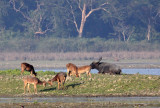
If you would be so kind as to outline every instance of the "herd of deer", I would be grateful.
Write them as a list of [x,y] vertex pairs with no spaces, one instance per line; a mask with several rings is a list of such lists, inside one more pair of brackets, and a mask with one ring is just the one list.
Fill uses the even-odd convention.
[[55,75],[57,76],[55,76],[51,79],[46,82],[47,81],[40,81],[37,77],[36,78],[37,74],[35,71],[33,66],[27,63],[21,63],[21,75],[22,75],[24,71],[28,71],[32,74],[29,76],[27,76],[23,77],[24,87],[24,94],[26,90],[26,86],[28,85],[28,90],[30,93],[30,84],[33,84],[34,86],[34,93],[38,94],[37,93],[37,85],[39,84],[44,86],[45,87],[47,83],[52,86],[53,85],[52,82],[57,81],[58,83],[58,90],[61,83],[61,87],[62,85],[64,90],[64,84],[67,76],[71,76],[72,74],[72,76],[81,77],[79,76],[83,73],[86,73],[88,77],[89,75],[91,79],[91,72],[90,74],[91,69],[96,69],[100,72],[97,73],[103,73],[103,74],[105,73],[120,74],[121,71],[120,68],[116,68],[114,64],[110,64],[102,62],[99,62],[103,59],[101,57],[98,62],[93,62],[89,65],[78,67],[74,64],[70,63],[66,64],[67,71],[67,75],[65,72],[60,72]]
[[[21,75],[22,75],[24,71],[28,71],[32,74],[29,76],[27,76],[23,77],[24,87],[24,94],[26,90],[26,86],[28,85],[28,90],[30,93],[30,84],[33,84],[34,86],[34,91],[37,95],[37,84],[42,85],[45,87],[47,83],[52,86],[53,85],[52,82],[57,81],[58,83],[58,90],[60,87],[59,87],[61,83],[61,87],[63,85],[63,89],[64,89],[64,85],[67,75],[65,72],[60,72],[55,75],[57,76],[55,76],[51,79],[46,82],[47,81],[40,81],[37,77],[36,78],[37,74],[35,71],[33,66],[27,63],[21,63]],[[76,77],[77,77],[81,76],[79,75],[86,72],[87,74],[88,76],[89,74],[91,78],[91,72],[90,74],[91,66],[88,65],[88,66],[77,67],[77,66],[71,63],[69,63],[66,65],[67,69],[68,76],[74,75],[72,76],[76,75]]]

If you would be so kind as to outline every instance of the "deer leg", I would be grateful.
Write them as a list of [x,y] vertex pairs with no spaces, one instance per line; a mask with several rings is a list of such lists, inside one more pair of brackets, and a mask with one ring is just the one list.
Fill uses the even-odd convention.
[[74,76],[74,73],[73,75],[71,70],[69,76]]
[[21,69],[21,76],[24,72],[24,69]]
[[25,91],[27,83],[24,83],[24,93],[25,95]]
[[89,70],[88,75],[88,77],[89,75],[91,79],[91,74]]
[[59,83],[60,85],[59,79],[57,80],[58,84],[58,91],[59,89]]
[[33,71],[31,71],[30,74],[33,75]]
[[74,72],[73,76],[77,76],[76,72],[74,70]]
[[30,84],[28,82],[28,89],[29,93],[31,93],[30,90]]
[[34,84],[34,93],[37,94],[37,86],[38,85]]
[[63,88],[64,90],[64,85],[66,78],[64,78],[63,83]]
[[50,83],[50,86],[54,85],[53,84],[52,80]]
[[91,79],[91,73],[89,73],[90,77]]
[[[64,88],[64,80],[65,79],[61,80],[61,87],[63,90]],[[63,85],[63,88],[62,87]]]
[[69,73],[70,75],[70,72],[68,68],[67,71],[67,76],[70,76]]
[[79,77],[78,71],[76,71],[76,77]]

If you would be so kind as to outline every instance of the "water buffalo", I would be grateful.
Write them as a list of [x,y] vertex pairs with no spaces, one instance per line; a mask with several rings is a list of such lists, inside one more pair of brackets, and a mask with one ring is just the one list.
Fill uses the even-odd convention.
[[97,73],[102,73],[103,74],[107,73],[112,74],[120,74],[121,72],[121,71],[120,67],[114,64],[112,64],[104,62],[100,62],[102,59],[102,57],[101,57],[98,62],[92,62],[90,65],[92,69],[96,69],[100,72]]

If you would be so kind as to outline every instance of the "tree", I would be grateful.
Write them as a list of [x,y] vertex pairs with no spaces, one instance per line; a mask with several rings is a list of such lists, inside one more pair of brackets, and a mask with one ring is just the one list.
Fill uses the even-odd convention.
[[48,20],[48,17],[46,17],[47,10],[44,9],[44,4],[45,6],[44,0],[37,0],[33,2],[34,1],[28,1],[26,2],[25,0],[23,1],[24,0],[19,1],[15,0],[11,0],[8,2],[12,5],[13,9],[14,10],[21,15],[26,19],[26,22],[22,24],[27,28],[28,28],[28,32],[32,32],[35,36],[45,35],[48,31],[53,31],[52,22]]
[[2,0],[0,2],[0,27],[4,28],[1,26],[5,26],[1,24],[3,23],[3,21],[3,19],[2,21],[3,16],[7,15],[7,11],[8,5],[6,1]]
[[114,26],[115,33],[116,32],[118,34],[119,38],[120,41],[121,39],[121,34],[123,39],[124,42],[128,42],[130,39],[130,38],[134,31],[134,28],[131,26],[127,25],[122,21],[121,23],[120,20],[116,26]]
[[6,26],[3,19],[5,15],[6,17],[8,13],[8,10],[7,10],[9,6],[7,2],[8,1],[2,0],[0,2],[0,37],[4,34]]
[[[70,18],[69,18],[74,24],[78,33],[78,37],[80,37],[81,38],[83,33],[84,27],[87,19],[90,15],[96,11],[103,10],[107,11],[106,8],[106,7],[108,4],[109,3],[104,0],[67,0],[67,2],[69,6],[70,10],[69,8],[70,14]],[[79,13],[78,14],[81,14],[79,15],[78,16],[76,12],[77,12],[78,9],[79,11]],[[81,16],[81,20],[79,17]],[[80,21],[78,20],[80,19]]]
[[132,1],[125,0],[121,1],[123,0],[118,0],[114,1],[110,1],[110,7],[108,11],[110,12],[109,14],[104,11],[101,17],[101,18],[104,22],[108,22],[112,27],[113,31],[114,32],[109,34],[113,37],[114,36],[120,40],[121,42],[121,40],[125,42],[128,42],[134,31],[134,26],[130,25],[129,20],[129,19],[131,12],[133,12],[130,6],[131,2]]
[[73,28],[74,28],[73,24],[69,23],[68,19],[69,11],[67,10],[68,8],[66,4],[67,4],[66,0],[45,0],[45,8],[49,11],[46,11],[50,13],[49,14],[47,17],[49,18],[53,25],[54,29],[54,34],[52,34],[52,36],[61,37],[66,37],[75,36],[73,32],[74,31]]
[[139,19],[141,21],[145,24],[147,29],[146,32],[147,30],[146,36],[146,38],[149,42],[151,39],[151,32],[153,31],[154,27],[154,26],[156,23],[157,18],[159,18],[160,16],[160,10],[159,5],[160,7],[160,1],[158,0],[145,0],[137,1],[137,0],[133,2],[135,11],[136,14],[135,14]]

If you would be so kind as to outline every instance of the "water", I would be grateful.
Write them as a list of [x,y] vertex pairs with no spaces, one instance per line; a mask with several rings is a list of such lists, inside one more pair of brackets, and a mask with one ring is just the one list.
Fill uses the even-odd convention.
[[[160,75],[160,69],[122,69],[122,73],[127,74],[138,74],[136,73],[147,75]],[[45,71],[43,72],[48,71],[53,71],[58,72],[62,71],[63,72],[67,72],[67,70],[65,69],[43,69],[45,70],[41,69],[43,70],[35,70],[38,71]],[[97,73],[99,72],[95,69],[93,69],[92,68],[91,73]]]
[[136,74],[137,73],[147,75],[160,75],[160,69],[122,69],[122,73],[129,74]]
[[56,102],[70,103],[74,103],[89,102],[118,102],[131,104],[136,103],[138,104],[143,103],[155,103],[160,102],[160,97],[42,97],[44,98],[36,97],[32,98],[28,97],[24,98],[19,98],[15,97],[17,98],[0,98],[0,103],[24,103],[39,102],[51,102],[58,103]]

